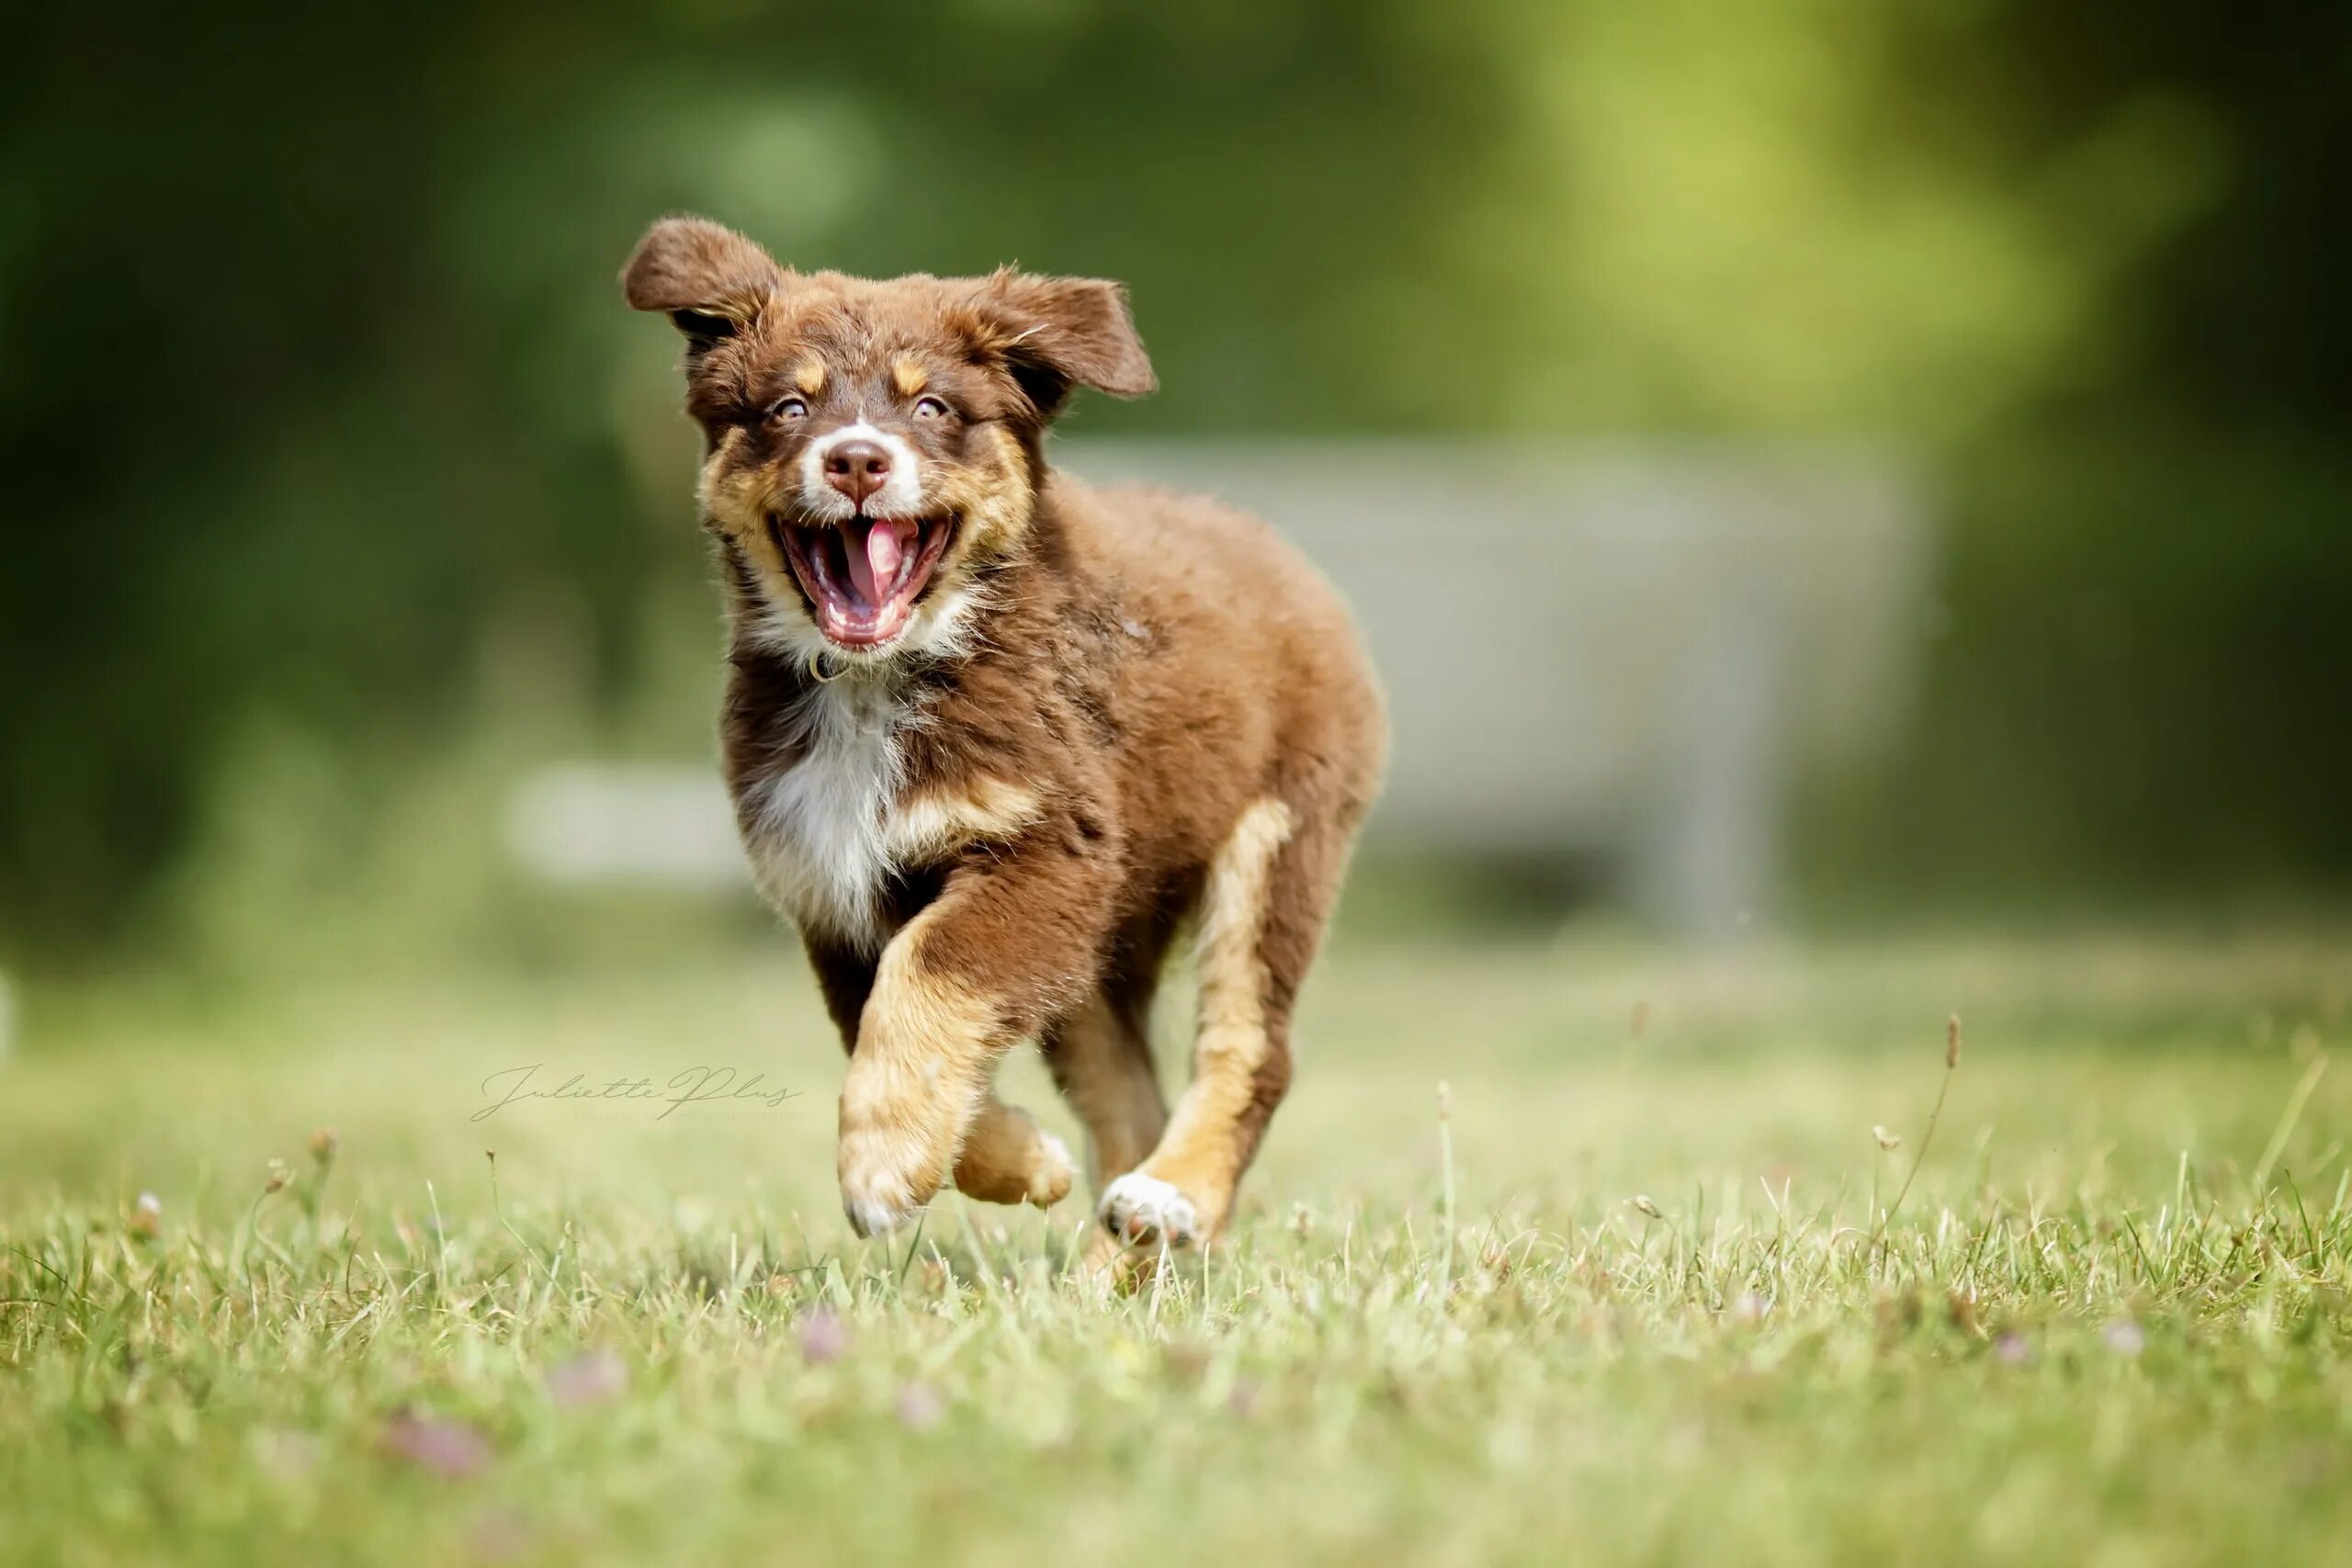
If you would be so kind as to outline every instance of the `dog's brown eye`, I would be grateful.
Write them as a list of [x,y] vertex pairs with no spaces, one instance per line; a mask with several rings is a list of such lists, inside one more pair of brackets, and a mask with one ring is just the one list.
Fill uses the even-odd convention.
[[808,409],[805,400],[797,396],[787,396],[772,406],[768,412],[770,418],[781,421],[795,421],[804,419],[808,416]]
[[950,411],[944,400],[934,396],[924,396],[916,401],[913,411],[918,417],[934,419],[945,416]]

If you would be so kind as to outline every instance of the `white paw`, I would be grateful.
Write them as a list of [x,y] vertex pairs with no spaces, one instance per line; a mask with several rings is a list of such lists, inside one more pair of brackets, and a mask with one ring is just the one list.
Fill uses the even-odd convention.
[[1132,1244],[1164,1244],[1175,1248],[1193,1245],[1198,1234],[1196,1209],[1192,1200],[1173,1185],[1138,1171],[1117,1177],[1105,1188],[1098,1212],[1102,1223],[1114,1235]]

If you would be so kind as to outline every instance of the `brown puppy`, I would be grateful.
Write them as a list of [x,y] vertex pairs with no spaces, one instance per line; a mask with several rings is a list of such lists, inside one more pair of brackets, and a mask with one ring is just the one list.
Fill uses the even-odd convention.
[[[686,405],[707,437],[698,496],[722,570],[732,634],[722,745],[741,833],[763,895],[797,925],[852,1059],[840,1105],[839,1174],[846,1213],[863,1235],[904,1223],[951,1177],[971,1197],[1050,1205],[1071,1185],[1067,1153],[991,1088],[1003,1052],[1033,1035],[1089,1134],[1089,1161],[1104,1225],[1125,1241],[1184,1245],[1216,1236],[1291,1072],[1288,1020],[1383,763],[1383,703],[1344,605],[1320,576],[1260,522],[1206,502],[1141,490],[1089,491],[1049,472],[1045,431],[1077,385],[1135,397],[1156,384],[1118,286],[1023,275],[874,281],[787,272],[753,243],[711,222],[679,218],[654,226],[625,269],[629,304],[668,313],[686,336]],[[1180,926],[1196,915],[1199,1002],[1193,1082],[1169,1113],[1153,1074],[1145,1023],[1163,960]]]

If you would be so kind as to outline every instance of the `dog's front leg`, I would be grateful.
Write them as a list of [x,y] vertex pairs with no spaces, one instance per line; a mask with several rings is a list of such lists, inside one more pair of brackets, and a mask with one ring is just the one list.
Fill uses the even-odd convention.
[[[885,950],[859,1019],[856,1043],[841,1100],[838,1168],[845,1213],[861,1235],[873,1235],[908,1221],[939,1190],[971,1135],[995,1144],[1010,1125],[989,1089],[997,1062],[1013,1042],[1035,1032],[1091,983],[1102,946],[1108,884],[1071,839],[1040,829],[1035,845],[953,873],[939,896],[896,935]],[[969,1151],[976,1166],[998,1158],[993,1149]]]

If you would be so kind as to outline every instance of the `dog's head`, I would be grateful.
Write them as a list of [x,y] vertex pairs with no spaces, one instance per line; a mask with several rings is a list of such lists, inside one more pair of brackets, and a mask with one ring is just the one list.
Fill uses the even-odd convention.
[[657,223],[632,255],[622,279],[633,308],[667,313],[686,337],[686,407],[707,434],[699,490],[706,523],[733,547],[761,635],[791,652],[860,661],[950,648],[990,568],[1015,554],[1032,525],[1042,472],[1041,436],[1078,385],[1131,397],[1152,390],[1155,378],[1117,284],[1003,272],[981,279],[912,276],[882,282],[787,271],[754,243],[715,223],[683,217]]

